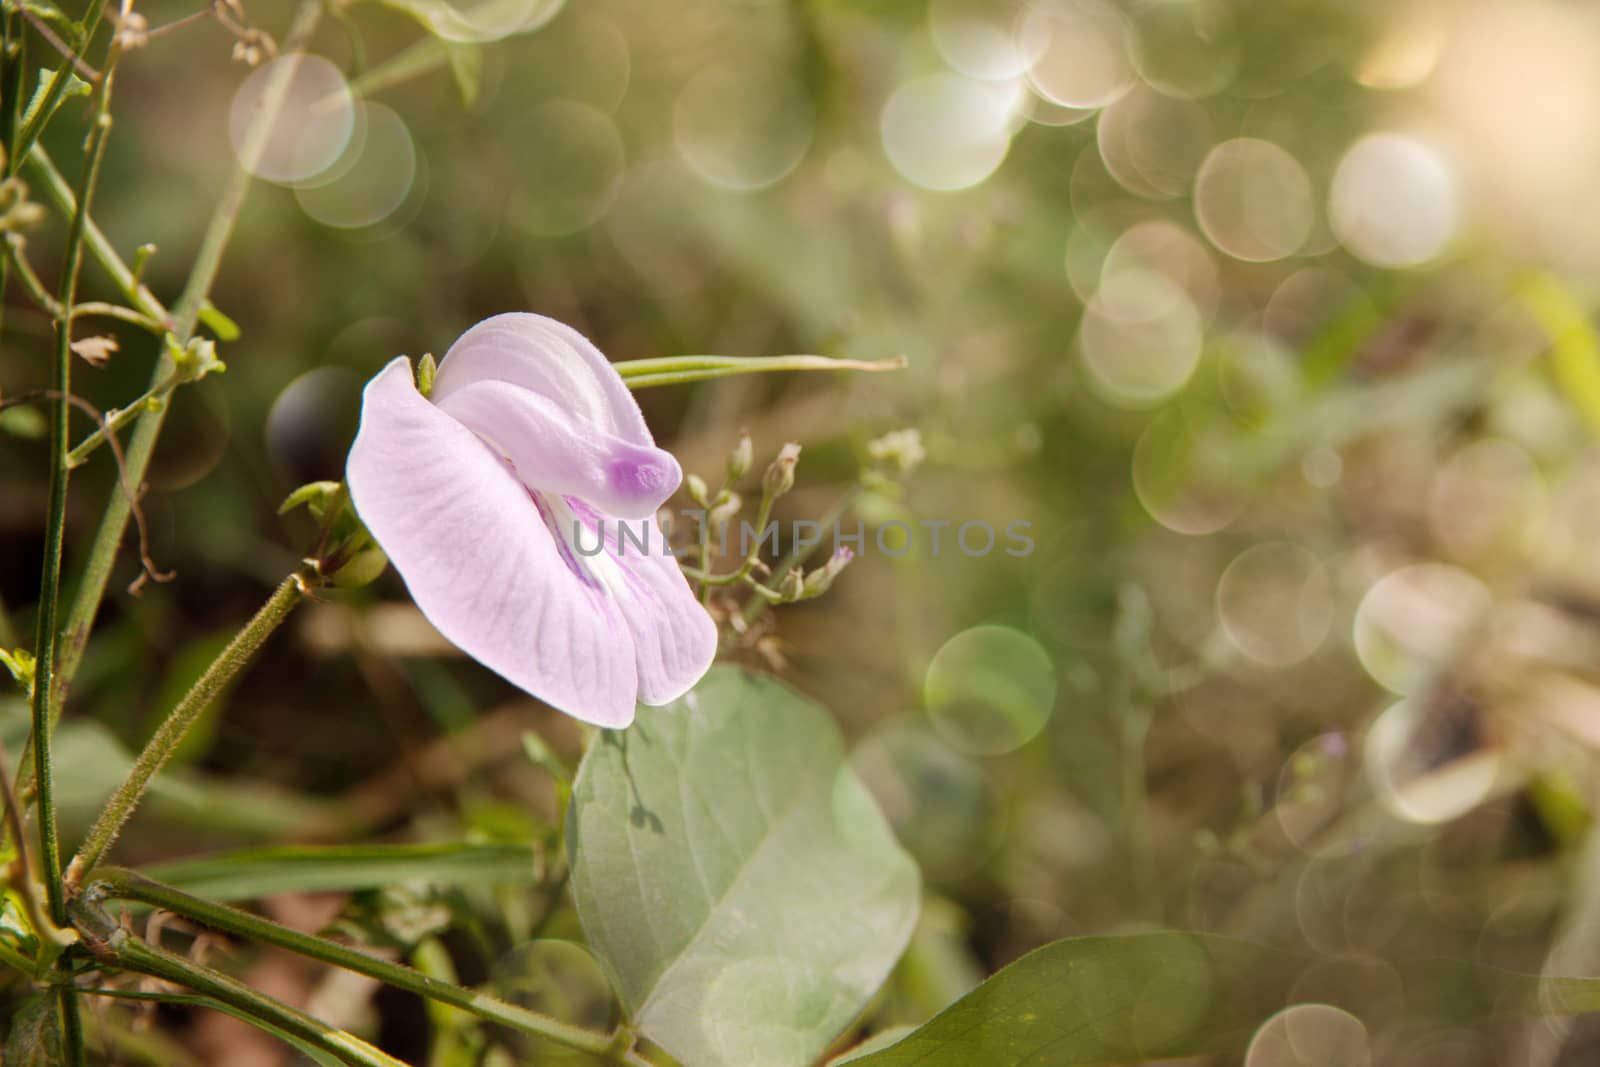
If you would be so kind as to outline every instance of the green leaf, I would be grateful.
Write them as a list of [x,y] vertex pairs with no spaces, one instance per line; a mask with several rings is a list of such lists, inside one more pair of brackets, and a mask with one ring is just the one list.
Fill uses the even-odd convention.
[[1071,938],[1051,943],[1012,963],[910,1035],[886,1049],[849,1062],[855,1067],[1021,1067],[1067,1067],[1071,1065],[1123,1063],[1204,1054],[1224,1047],[1282,1004],[1281,958],[1276,953],[1241,942],[1177,932]]
[[242,332],[236,322],[217,308],[207,299],[202,304],[198,313],[199,320],[221,341],[226,343],[238,340]]
[[812,1062],[866,1005],[902,952],[916,922],[920,876],[847,762],[834,723],[817,705],[772,680],[719,667],[689,694],[665,708],[642,708],[630,730],[603,734],[580,765],[567,825],[571,882],[583,930],[616,984],[621,1001],[644,1035],[694,1067],[795,1067]]
[[844,1067],[848,1064],[855,1064],[876,1052],[892,1045],[914,1031],[915,1027],[907,1025],[898,1025],[875,1034],[838,1056],[828,1061],[826,1067]]
[[530,846],[514,844],[426,844],[422,845],[290,846],[255,849],[160,865],[141,872],[154,879],[195,894],[219,900],[237,900],[288,892],[376,889],[407,882],[471,886],[504,883],[532,884],[536,877],[535,857]]
[[903,369],[908,365],[904,357],[873,361],[831,358],[817,355],[788,355],[770,357],[683,356],[623,361],[612,364],[631,389],[664,385],[683,384],[723,377],[754,373],[805,371],[854,371],[879,372]]
[[[37,85],[23,112],[22,125],[27,126],[35,121],[36,117],[49,97],[51,85],[59,75],[59,71],[41,66]],[[59,108],[66,98],[73,96],[88,96],[93,91],[90,84],[69,70],[66,74],[66,81],[51,109]]]
[[[152,783],[145,807],[146,815],[173,824],[219,832],[248,839],[280,837],[290,833],[340,834],[354,832],[358,821],[337,803],[292,794],[274,785],[235,776],[211,778],[181,771],[157,777]],[[133,757],[101,722],[77,720],[63,722],[55,734],[56,802],[64,834],[68,836],[87,828],[132,767]],[[26,703],[6,697],[0,700],[0,739],[13,763],[22,751],[32,724]]]
[[65,1062],[62,1054],[58,999],[53,991],[28,998],[12,1018],[0,1061],[8,1067],[48,1067]]

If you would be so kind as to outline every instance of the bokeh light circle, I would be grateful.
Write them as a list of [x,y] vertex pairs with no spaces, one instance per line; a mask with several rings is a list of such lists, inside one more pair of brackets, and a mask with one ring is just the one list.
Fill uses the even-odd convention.
[[1456,174],[1440,152],[1420,139],[1397,133],[1377,133],[1359,140],[1343,157],[1334,175],[1329,198],[1330,219],[1336,236],[1351,253],[1372,265],[1388,268],[1420,265],[1438,256],[1458,229],[1460,210]]
[[1481,581],[1463,569],[1448,564],[1431,562],[1406,565],[1380,578],[1366,591],[1357,609],[1353,626],[1353,640],[1359,660],[1372,678],[1391,692],[1406,694],[1416,691],[1483,621],[1492,603],[1491,594]]
[[1192,99],[1210,96],[1229,86],[1238,72],[1242,45],[1228,6],[1215,0],[1145,0],[1136,7],[1133,27],[1131,57],[1140,76],[1164,95]]
[[1370,1067],[1372,1058],[1366,1026],[1358,1019],[1344,1010],[1325,1004],[1296,1004],[1273,1015],[1257,1030],[1250,1043],[1244,1061],[1245,1067]]
[[674,145],[685,164],[696,174],[715,185],[740,192],[758,189],[777,183],[798,165],[811,143],[814,123],[813,108],[803,86],[791,79],[756,68],[746,70],[713,68],[699,73],[679,92],[673,112]]
[[1018,86],[983,83],[952,74],[935,74],[910,81],[898,87],[888,100],[881,114],[880,129],[884,151],[897,171],[912,183],[934,191],[954,191],[974,186],[989,178],[1004,160],[1021,110],[1022,96]]
[[1500,551],[1515,551],[1543,514],[1545,496],[1539,472],[1528,452],[1508,439],[1490,437],[1471,442],[1452,454],[1436,472],[1429,487],[1427,508],[1430,527],[1436,540],[1455,557],[1468,559]]
[[488,43],[516,34],[530,32],[544,25],[562,9],[566,0],[420,0],[411,0],[406,6],[420,15],[434,34],[446,40],[459,43]]
[[1185,386],[1198,364],[1202,350],[1203,332],[1201,317],[1188,293],[1170,277],[1153,271],[1130,269],[1112,274],[1091,299],[1080,324],[1079,349],[1094,386],[1102,398],[1120,407],[1153,407]]
[[1238,555],[1223,572],[1216,591],[1216,611],[1221,628],[1232,644],[1251,661],[1269,668],[1285,668],[1306,659],[1321,645],[1331,626],[1333,610],[1331,583],[1321,563],[1307,549],[1289,542],[1267,542],[1253,546]]
[[1017,36],[1013,35],[1008,21],[997,17],[1001,12],[988,0],[932,0],[928,8],[929,31],[941,56],[951,68],[968,77],[988,81],[1001,81],[1021,77],[1030,65],[1030,57],[1025,53]]
[[1153,271],[1165,275],[1181,286],[1193,302],[1202,319],[1209,321],[1220,303],[1221,287],[1218,271],[1213,255],[1191,232],[1175,223],[1161,219],[1151,219],[1135,224],[1121,234],[1106,252],[1101,267],[1100,282],[1102,286],[1122,272],[1133,270]]
[[1430,721],[1434,715],[1476,714],[1475,709],[1435,708],[1422,696],[1411,696],[1390,706],[1380,714],[1367,731],[1363,762],[1367,777],[1380,804],[1394,816],[1419,825],[1434,825],[1457,819],[1490,798],[1502,769],[1499,750],[1483,747],[1433,767],[1437,754],[1421,747],[1442,732],[1439,725]]
[[418,159],[416,148],[403,118],[383,104],[364,103],[359,106],[362,137],[350,147],[354,158],[331,181],[297,187],[294,193],[303,210],[317,221],[335,228],[350,229],[373,225],[390,217],[404,203],[416,179]]
[[[312,179],[329,169],[347,149],[355,126],[355,104],[348,84],[337,66],[318,56],[296,53],[273,59],[250,74],[237,89],[229,113],[229,138],[240,164],[254,176],[280,184],[292,184]],[[257,116],[276,102],[278,109],[275,120],[262,132],[257,127]]]
[[984,625],[965,630],[945,643],[933,657],[924,676],[924,704],[935,727],[948,742],[961,750],[981,755],[997,755],[1016,750],[1039,733],[1054,709],[1057,679],[1051,658],[1034,638],[1018,630],[1000,625]]
[[1146,199],[1171,199],[1185,194],[1213,142],[1211,123],[1204,109],[1190,101],[1170,98],[1145,87],[1136,88],[1103,110],[1097,125],[1098,146],[1106,168],[1125,190]]
[[1135,84],[1135,75],[1129,53],[1129,31],[1122,13],[1103,0],[1040,0],[1023,11],[1017,30],[1020,51],[1030,59],[1027,77],[1032,89],[1049,102],[1071,108],[1099,108],[1115,101]]
[[1315,223],[1315,199],[1309,176],[1302,165],[1284,149],[1271,142],[1253,138],[1237,138],[1217,145],[1201,165],[1194,187],[1195,214],[1202,230],[1219,249],[1238,259],[1253,262],[1275,261],[1297,253],[1310,235]]
[[1245,495],[1227,480],[1226,457],[1215,438],[1190,425],[1182,411],[1175,408],[1159,413],[1142,432],[1135,446],[1130,470],[1135,494],[1149,516],[1171,531],[1191,536],[1203,536],[1225,528],[1238,517],[1245,504]]
[[267,453],[277,470],[297,484],[340,475],[344,454],[358,427],[361,404],[361,379],[349,366],[321,365],[300,374],[282,388],[267,411],[264,430]]

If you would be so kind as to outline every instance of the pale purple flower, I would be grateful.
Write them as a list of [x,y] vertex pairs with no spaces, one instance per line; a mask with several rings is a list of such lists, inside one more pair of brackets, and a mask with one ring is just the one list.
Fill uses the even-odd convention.
[[[679,463],[655,444],[632,395],[615,369],[589,341],[559,321],[517,312],[486,319],[464,333],[441,360],[429,398],[418,392],[408,358],[395,358],[366,386],[359,432],[349,455],[346,480],[355,509],[402,576],[419,608],[448,639],[517,686],[580,719],[611,728],[629,725],[638,701],[657,706],[679,697],[704,675],[716,651],[716,629],[658,535],[649,553],[617,544],[618,519],[649,523],[682,479]],[[579,535],[590,554],[603,534],[606,550],[584,556],[574,549]]]

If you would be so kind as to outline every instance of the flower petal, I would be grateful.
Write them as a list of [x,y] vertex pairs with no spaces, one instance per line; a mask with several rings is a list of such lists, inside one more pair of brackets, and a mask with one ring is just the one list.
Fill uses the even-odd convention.
[[576,330],[551,318],[529,313],[505,313],[481,321],[460,336],[441,360],[430,399],[443,404],[455,391],[473,383],[490,380],[511,383],[545,397],[578,422],[640,446],[655,444],[632,394],[605,356]]
[[579,497],[602,513],[630,518],[650,517],[674,493],[682,478],[681,468],[671,454],[648,444],[637,444],[578,421],[549,398],[520,386],[497,380],[483,380],[457,387],[436,404],[509,460],[525,487],[550,494]]
[[593,553],[604,530],[604,560],[611,565],[597,568],[632,635],[635,649],[639,701],[650,706],[665,704],[684,694],[705,674],[716,654],[718,637],[716,625],[695,596],[668,545],[667,539],[654,517],[627,522],[628,536],[621,536],[619,520],[602,516],[579,501],[563,501],[574,515],[565,522],[581,521],[585,529],[580,535],[579,552]]
[[346,479],[355,508],[404,579],[418,607],[448,640],[507,680],[573,716],[602,726],[621,727],[632,721],[638,684],[633,637],[604,586],[574,570],[537,503],[504,462],[468,429],[422,397],[415,389],[409,361],[402,357],[393,361],[366,386],[360,429],[349,456]]

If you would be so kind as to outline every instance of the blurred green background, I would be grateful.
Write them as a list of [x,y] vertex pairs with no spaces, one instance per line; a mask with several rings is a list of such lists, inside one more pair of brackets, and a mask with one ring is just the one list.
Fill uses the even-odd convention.
[[[994,969],[1054,937],[1167,924],[1306,948],[1320,955],[1285,1002],[1335,1002],[1359,1014],[1374,1063],[1453,1066],[1590,1062],[1592,1027],[1540,1020],[1470,1030],[1423,1008],[1400,963],[1440,955],[1532,973],[1593,974],[1600,965],[1600,837],[1591,828],[1600,685],[1600,351],[1590,315],[1600,277],[1600,11],[1554,0],[1245,3],[1216,0],[508,0],[489,23],[452,19],[446,3],[337,3],[290,102],[297,126],[266,160],[294,180],[254,188],[213,298],[244,334],[220,350],[229,370],[179,394],[145,500],[155,559],[179,577],[128,597],[125,559],[68,709],[80,773],[66,802],[70,838],[116,779],[117,746],[134,747],[310,542],[310,522],[274,512],[295,485],[340,476],[365,380],[395,354],[441,353],[468,324],[502,310],[533,310],[572,323],[615,360],[693,353],[907,357],[899,374],[756,376],[639,394],[656,436],[713,482],[742,426],[763,462],[787,439],[806,446],[782,519],[815,518],[851,492],[847,524],[949,522],[937,557],[923,525],[905,556],[866,550],[827,594],[729,642],[727,657],[777,672],[830,707],[855,745],[857,764],[924,871],[931,903],[873,1023],[917,1022]],[[183,773],[123,841],[123,856],[148,860],[261,840],[551,838],[554,795],[517,740],[530,727],[571,759],[579,733],[440,644],[390,574],[370,590],[329,596],[293,622],[192,739]],[[229,115],[251,100],[236,33],[207,18],[124,61],[97,219],[124,253],[153,242],[146,283],[175,294],[233,159]],[[45,496],[45,450],[16,416],[0,450],[0,590],[18,635],[30,633]],[[11,292],[0,392],[44,382],[49,322]],[[108,367],[75,372],[83,395],[106,408],[142,391],[156,344],[131,329]],[[894,484],[859,477],[871,439],[916,428],[926,459]],[[113,475],[103,458],[73,479],[68,549],[84,550]],[[952,545],[957,526],[1029,522],[1033,553],[967,556]],[[457,966],[478,977],[519,948],[505,932],[453,942]],[[1251,1067],[1328,1062],[1263,1031]],[[289,6],[252,0],[244,23],[281,36]],[[46,142],[75,174],[81,131],[65,120]],[[139,9],[157,26],[196,7],[167,0]],[[421,1040],[379,999],[395,1049]],[[30,238],[47,278],[60,224]],[[1342,1033],[1349,1017],[1306,1016],[1305,1033]]]

